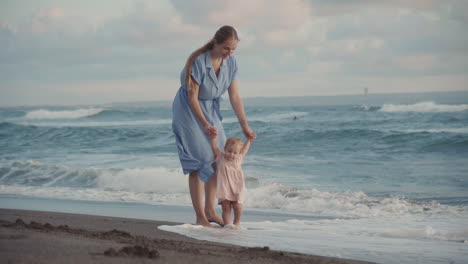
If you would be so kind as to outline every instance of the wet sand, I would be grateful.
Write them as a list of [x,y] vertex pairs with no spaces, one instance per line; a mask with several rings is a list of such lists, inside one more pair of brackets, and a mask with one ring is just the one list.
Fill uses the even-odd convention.
[[193,264],[204,263],[228,264],[233,263],[307,263],[333,264],[368,263],[365,262],[271,250],[266,247],[252,248],[198,240],[157,229],[158,225],[175,225],[180,223],[87,215],[39,211],[0,209],[0,257],[3,263],[189,263]]

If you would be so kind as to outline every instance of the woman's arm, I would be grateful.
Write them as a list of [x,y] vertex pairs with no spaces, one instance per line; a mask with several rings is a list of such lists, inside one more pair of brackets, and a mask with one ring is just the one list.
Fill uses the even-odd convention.
[[242,99],[240,96],[237,82],[235,79],[231,84],[228,90],[229,94],[230,101],[234,111],[235,112],[241,127],[245,136],[251,140],[253,140],[256,138],[256,134],[250,129],[246,116]]
[[216,128],[211,125],[207,120],[202,111],[198,100],[199,90],[199,85],[191,76],[192,80],[191,84],[189,85],[188,90],[189,104],[193,112],[197,118],[201,123],[205,130],[205,132],[209,137],[213,137],[217,135],[217,131]]

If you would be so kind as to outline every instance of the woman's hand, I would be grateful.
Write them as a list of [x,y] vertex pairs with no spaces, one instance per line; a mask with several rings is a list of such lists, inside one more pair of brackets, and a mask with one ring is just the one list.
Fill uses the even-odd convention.
[[216,138],[217,136],[217,128],[213,126],[209,125],[205,127],[205,131],[206,135],[210,138]]
[[248,127],[244,128],[243,127],[243,132],[246,138],[247,138],[251,141],[255,140],[256,138],[256,133]]

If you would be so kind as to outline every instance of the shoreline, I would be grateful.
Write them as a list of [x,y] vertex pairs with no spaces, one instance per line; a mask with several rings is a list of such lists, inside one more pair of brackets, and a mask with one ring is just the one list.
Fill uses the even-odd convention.
[[341,263],[346,264],[367,262],[271,250],[267,247],[245,247],[227,244],[198,240],[174,233],[160,230],[156,226],[163,225],[177,225],[182,223],[150,220],[55,212],[9,209],[0,209],[0,256],[8,263],[23,263],[27,262],[44,263],[130,263],[137,261],[143,263],[188,263],[194,264],[201,263],[244,263]]

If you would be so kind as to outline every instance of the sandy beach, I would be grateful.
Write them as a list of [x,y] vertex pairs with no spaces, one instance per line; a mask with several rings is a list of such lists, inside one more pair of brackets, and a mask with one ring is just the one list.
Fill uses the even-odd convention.
[[271,263],[367,263],[358,261],[308,255],[271,250],[267,248],[251,248],[197,240],[157,229],[158,225],[174,225],[179,223],[134,219],[39,211],[0,209],[0,257],[7,263],[155,263]]

